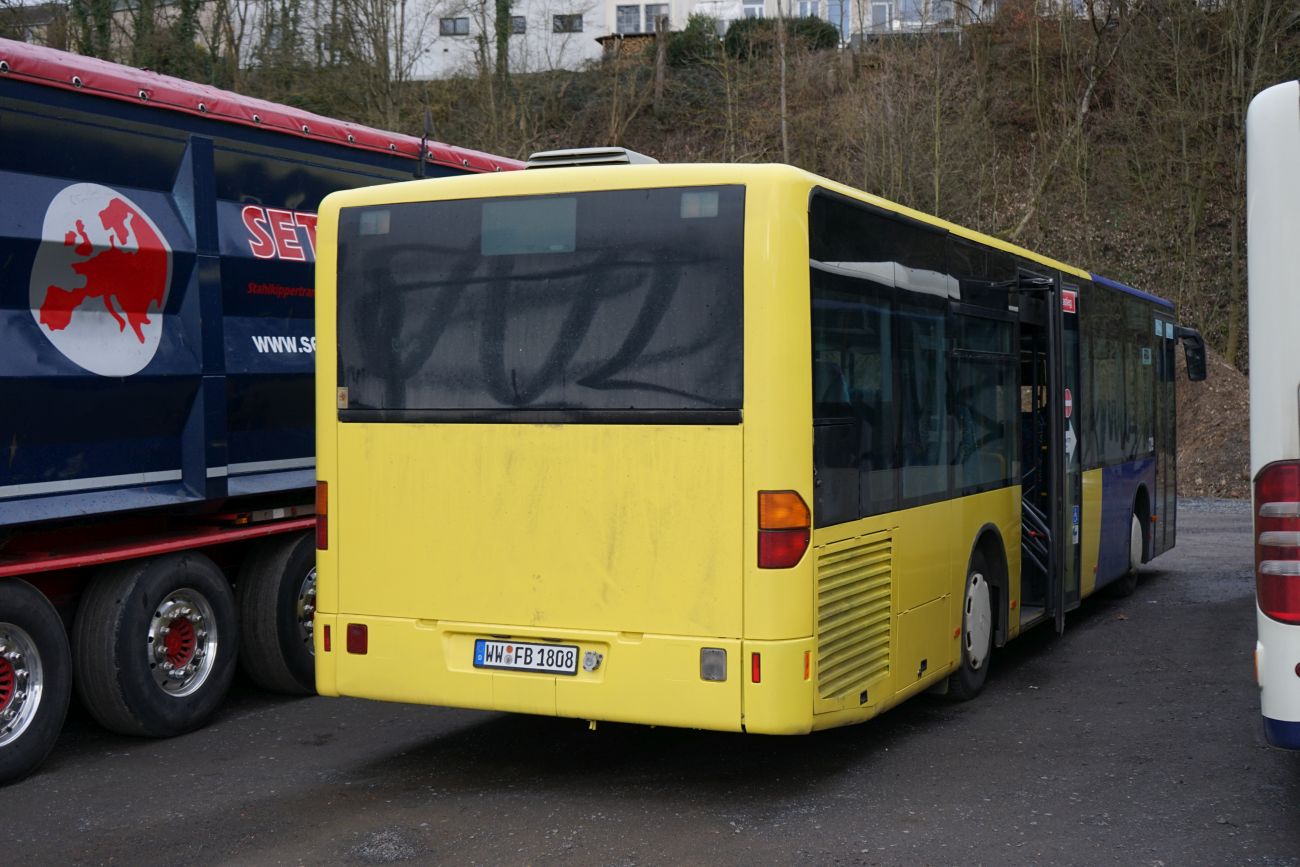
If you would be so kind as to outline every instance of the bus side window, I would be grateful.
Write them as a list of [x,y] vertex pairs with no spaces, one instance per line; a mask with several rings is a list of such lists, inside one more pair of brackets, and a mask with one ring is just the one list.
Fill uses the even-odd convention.
[[902,227],[887,218],[838,196],[814,194],[810,206],[810,275],[812,326],[812,402],[814,445],[814,519],[816,526],[827,526],[893,510],[898,502],[897,438],[894,302],[895,251],[902,246],[896,235]]
[[955,317],[954,383],[956,389],[953,400],[957,425],[953,453],[955,493],[972,493],[1010,484],[1019,477],[1015,439],[1019,430],[1018,358],[1012,351],[1014,325],[1009,321],[965,315]]
[[900,389],[900,445],[901,495],[905,504],[918,504],[945,498],[948,493],[949,469],[949,420],[947,386],[947,365],[946,302],[899,292],[897,353]]
[[813,404],[815,494],[814,513],[818,527],[838,523],[893,509],[895,501],[893,378],[891,351],[890,289],[870,281],[859,280],[812,270]]

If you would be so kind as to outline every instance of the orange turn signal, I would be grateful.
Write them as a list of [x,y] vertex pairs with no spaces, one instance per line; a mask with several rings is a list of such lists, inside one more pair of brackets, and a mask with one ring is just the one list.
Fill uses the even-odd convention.
[[804,500],[796,491],[759,491],[759,530],[804,529],[811,527],[810,511]]

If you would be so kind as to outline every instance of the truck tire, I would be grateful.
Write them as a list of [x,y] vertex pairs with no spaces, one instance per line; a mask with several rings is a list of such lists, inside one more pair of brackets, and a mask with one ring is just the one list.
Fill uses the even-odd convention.
[[314,534],[303,533],[266,539],[249,553],[239,574],[236,590],[242,633],[240,663],[247,676],[266,690],[293,695],[315,694],[313,627],[316,598],[316,571]]
[[231,588],[219,568],[207,557],[195,551],[115,564],[102,570],[82,596],[74,625],[72,646],[77,693],[92,716],[108,729],[123,734],[166,737],[192,730],[204,724],[221,703],[233,678],[239,642],[237,617]]
[[63,725],[70,698],[72,673],[67,635],[58,613],[45,596],[28,583],[17,579],[0,579],[0,783],[12,782],[29,774],[42,763],[54,746]]

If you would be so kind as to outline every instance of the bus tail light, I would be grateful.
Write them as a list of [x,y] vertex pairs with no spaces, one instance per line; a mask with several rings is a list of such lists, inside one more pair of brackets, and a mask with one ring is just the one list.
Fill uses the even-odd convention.
[[810,512],[803,498],[796,491],[760,491],[759,496],[759,545],[758,568],[789,568],[797,564],[802,558],[810,542],[811,522]]
[[1300,461],[1280,461],[1269,465],[1260,471],[1255,480],[1255,539],[1257,599],[1261,611],[1270,618],[1287,623],[1300,625]]
[[346,635],[347,652],[351,654],[364,655],[368,653],[368,627],[364,624],[349,623],[347,626]]
[[316,485],[316,550],[328,550],[328,486],[326,481],[318,481]]

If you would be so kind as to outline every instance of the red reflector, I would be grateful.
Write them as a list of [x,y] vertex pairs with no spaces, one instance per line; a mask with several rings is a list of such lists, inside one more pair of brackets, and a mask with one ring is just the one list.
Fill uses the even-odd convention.
[[1265,466],[1255,478],[1255,555],[1257,600],[1261,611],[1270,618],[1290,624],[1300,624],[1300,461],[1281,461]]
[[323,638],[322,643],[324,652],[331,652],[331,628],[328,624],[324,626]]
[[316,487],[316,549],[321,550],[328,550],[328,487],[326,482],[318,481]]
[[798,565],[810,542],[810,530],[805,529],[759,531],[759,545],[758,564],[759,568],[788,568]]
[[347,653],[365,655],[368,650],[368,627],[364,624],[358,624],[350,623],[347,627]]
[[761,683],[761,655],[755,651],[751,656],[751,675],[753,683]]

